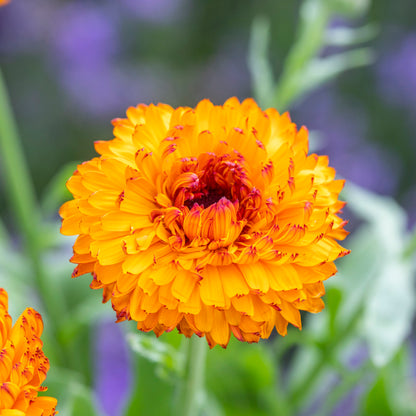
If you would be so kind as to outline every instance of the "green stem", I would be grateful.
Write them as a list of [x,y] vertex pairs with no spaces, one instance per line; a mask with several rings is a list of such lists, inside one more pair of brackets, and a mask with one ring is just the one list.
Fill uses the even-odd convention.
[[19,142],[16,125],[13,117],[4,80],[0,71],[0,147],[5,177],[5,185],[9,195],[13,210],[17,220],[20,229],[25,238],[28,250],[33,254],[38,254],[38,238],[37,225],[39,222],[39,213],[36,208],[35,197],[29,174]]
[[284,382],[283,378],[283,374],[282,357],[275,353],[276,349],[275,347],[276,343],[273,343],[271,349],[271,360],[273,364],[273,368],[275,369],[275,384],[274,395],[276,406],[275,414],[282,416],[289,416],[293,415],[292,409],[292,405],[286,394]]
[[200,338],[195,335],[188,339],[185,373],[180,388],[178,400],[179,400],[178,407],[179,405],[181,411],[178,413],[178,409],[174,409],[174,413],[183,416],[196,416],[200,413],[201,403],[203,399],[204,391],[204,385],[205,365],[207,348],[207,344],[205,338]]
[[372,366],[368,360],[362,367],[354,371],[348,370],[344,371],[344,376],[340,383],[332,390],[330,395],[327,397],[322,406],[313,416],[329,416],[333,410],[337,403],[351,391],[359,382],[364,376],[371,374]]
[[248,57],[247,61],[253,85],[254,96],[262,108],[269,108],[272,104],[271,99],[274,86],[273,74],[268,59],[268,52],[270,36],[270,22],[265,16],[259,16],[254,19],[251,31]]
[[41,233],[41,217],[36,201],[35,193],[18,135],[17,130],[3,77],[0,70],[0,155],[2,159],[4,174],[4,184],[10,200],[12,210],[15,216],[16,222],[23,239],[26,253],[30,259],[37,287],[41,295],[43,306],[50,320],[48,329],[56,339],[57,327],[56,319],[62,317],[62,304],[59,300],[58,293],[51,288],[46,279],[46,274],[42,264]]
[[304,401],[309,395],[311,391],[327,366],[333,360],[334,354],[338,346],[345,341],[346,337],[351,333],[362,315],[362,306],[356,309],[345,326],[336,334],[331,339],[332,341],[328,343],[322,351],[318,360],[317,360],[302,381],[296,388],[292,390],[290,398],[291,402],[294,403],[294,408],[301,408]]
[[325,32],[331,13],[330,9],[326,2],[314,0],[305,0],[301,6],[299,26],[299,35],[287,58],[277,86],[274,92],[273,102],[273,106],[278,109],[287,109],[291,103],[295,100],[301,91],[299,89],[299,78],[306,67],[321,49],[324,42]]
[[298,386],[292,393],[290,400],[293,404],[293,406],[296,410],[300,409],[302,405],[304,400],[308,397],[310,391],[313,387],[321,375],[327,364],[327,354],[322,353],[319,360],[315,362],[309,371],[309,373],[303,378],[303,382],[298,385]]

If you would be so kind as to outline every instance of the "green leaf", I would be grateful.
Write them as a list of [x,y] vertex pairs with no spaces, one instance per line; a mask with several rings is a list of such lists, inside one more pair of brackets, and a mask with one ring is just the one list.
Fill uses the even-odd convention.
[[388,393],[386,389],[385,382],[383,375],[384,374],[380,374],[378,378],[369,392],[364,403],[363,409],[361,413],[364,416],[392,416],[394,415],[392,407],[390,402]]
[[[331,80],[346,70],[367,65],[373,61],[372,51],[368,48],[355,49],[324,58],[319,57],[320,52],[327,42],[327,26],[330,19],[334,14],[340,11],[353,14],[364,10],[363,4],[369,0],[355,0],[354,2],[341,0],[305,0],[302,4],[300,11],[299,32],[297,40],[291,49],[287,58],[281,75],[275,88],[274,97],[274,106],[281,109],[286,109],[296,100],[310,91]],[[335,41],[350,45],[364,39],[368,39],[374,36],[374,31],[367,28],[360,31],[352,29],[336,32]]]
[[[393,414],[395,416],[412,416],[416,415],[416,398],[414,392],[414,383],[412,359],[412,349],[406,342],[400,349],[393,359],[384,367],[378,370],[377,378],[373,380],[372,386],[363,396],[359,414],[362,416]],[[385,408],[387,409],[387,413],[383,413]]]
[[370,41],[375,38],[379,31],[377,27],[373,24],[368,24],[360,28],[339,27],[333,28],[328,29],[326,34],[325,41],[328,46],[351,46]]
[[390,402],[394,411],[395,416],[416,416],[416,397],[414,393],[414,384],[413,361],[414,357],[413,347],[410,343],[406,343],[401,348],[392,361],[383,370],[386,387]]
[[75,338],[78,333],[85,328],[92,325],[100,319],[110,318],[114,315],[112,310],[107,307],[103,307],[95,295],[91,294],[91,297],[81,302],[73,312],[70,317],[66,317],[62,320],[60,334],[60,340],[64,343],[68,343]]
[[350,323],[357,311],[361,311],[366,301],[368,292],[376,279],[378,279],[380,254],[377,246],[378,240],[373,231],[373,228],[365,223],[361,228],[355,231],[347,240],[346,245],[352,251],[349,255],[339,260],[337,263],[339,270],[338,274],[325,283],[328,290],[333,287],[339,288],[343,294],[343,300],[336,317],[336,325],[341,329],[345,329]]
[[98,412],[94,402],[94,395],[92,389],[86,385],[82,375],[78,372],[54,365],[51,365],[46,382],[48,389],[46,395],[57,398],[58,402],[57,409],[60,415],[75,416],[101,416]]
[[282,74],[279,78],[274,91],[274,105],[277,109],[286,110],[303,92],[299,87],[299,82],[301,82],[306,68],[309,64],[318,54],[324,44],[324,37],[327,24],[330,17],[330,9],[322,0],[306,0],[301,5],[297,39],[290,51],[286,59]]
[[365,337],[369,344],[371,357],[375,365],[382,366],[389,362],[400,347],[406,337],[410,334],[415,307],[415,299],[413,283],[413,268],[410,263],[392,259],[384,263],[378,279],[368,296],[368,301],[365,308],[364,325]]
[[231,338],[226,350],[217,347],[209,351],[207,359],[207,375],[206,384],[208,391],[213,393],[223,408],[226,415],[255,415],[261,416],[283,414],[280,410],[280,405],[276,391],[275,380],[275,364],[271,352],[264,343],[248,345]]
[[207,394],[204,400],[203,409],[204,407],[204,416],[226,416],[225,412],[224,412],[222,407],[218,401],[217,397],[213,395]]
[[271,99],[272,99],[271,94],[273,90],[274,83],[272,70],[268,58],[268,52],[270,33],[270,23],[268,19],[264,17],[256,17],[253,21],[250,40],[248,59],[248,66],[250,71],[253,84],[254,95],[262,107],[268,107],[272,104]]
[[330,336],[334,336],[337,329],[336,324],[336,320],[340,306],[342,301],[343,295],[341,290],[335,287],[327,289],[326,302],[326,308],[329,315],[329,332]]
[[91,392],[84,386],[77,386],[76,390],[73,390],[73,396],[71,406],[71,415],[82,416],[100,416],[96,410]]
[[369,223],[373,225],[373,231],[382,242],[386,246],[396,253],[403,251],[403,244],[406,238],[406,234],[407,216],[405,211],[395,202],[393,198],[378,195],[350,183],[347,184],[343,191],[343,195],[348,201],[349,207],[360,217],[364,219]]
[[333,12],[338,14],[340,13],[349,17],[353,17],[357,18],[366,12],[369,7],[371,3],[371,0],[322,0],[328,4],[328,7],[331,7]]
[[306,93],[335,78],[340,74],[348,70],[368,65],[374,61],[374,57],[370,48],[361,48],[354,50],[341,53],[324,58],[318,58],[311,60],[307,66],[292,81],[297,84],[293,89],[293,95],[294,99],[298,96]]
[[350,208],[369,223],[368,233],[374,240],[373,246],[363,254],[376,255],[371,265],[363,269],[356,268],[355,273],[365,278],[368,273],[373,277],[367,286],[363,307],[363,335],[369,345],[370,357],[376,366],[384,366],[392,359],[410,332],[415,308],[415,294],[413,282],[414,272],[414,264],[402,255],[408,238],[406,231],[406,213],[392,198],[384,197],[371,193],[350,184],[346,188],[344,194],[347,198]]
[[154,336],[149,336],[138,333],[129,333],[127,336],[127,341],[133,351],[142,357],[151,362],[158,364],[157,369],[157,374],[163,378],[168,378],[173,375],[178,375],[182,373],[185,359],[181,351],[178,350],[171,345],[158,339]]
[[175,390],[175,384],[171,382],[167,382],[165,378],[161,378],[156,374],[155,367],[155,362],[143,357],[141,354],[134,354],[132,358],[135,362],[135,384],[132,390],[132,395],[125,414],[126,416],[149,415],[166,415],[175,414],[172,408],[173,399]]
[[61,400],[58,400],[58,405],[57,410],[64,415],[79,416],[100,416],[95,406],[93,392],[89,387],[75,381],[67,380],[65,397]]

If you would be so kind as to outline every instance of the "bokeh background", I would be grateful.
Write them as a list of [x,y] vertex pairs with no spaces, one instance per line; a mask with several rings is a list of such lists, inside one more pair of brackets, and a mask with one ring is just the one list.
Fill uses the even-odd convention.
[[[272,26],[270,56],[276,76],[281,71],[283,62],[296,35],[300,1],[244,1],[139,0],[101,1],[15,0],[0,11],[0,59],[37,191],[40,195],[56,171],[68,161],[88,159],[94,155],[92,140],[112,138],[110,119],[124,115],[126,107],[139,103],[164,102],[174,105],[194,105],[205,96],[219,104],[232,95],[243,98],[253,95],[247,59],[250,28],[254,16],[263,14],[270,17]],[[346,72],[330,83],[297,101],[291,108],[293,120],[321,133],[320,151],[328,153],[333,164],[341,175],[375,191],[396,196],[410,211],[415,211],[416,191],[414,167],[416,163],[416,39],[415,8],[413,0],[377,0],[370,3],[367,12],[355,19],[334,18],[333,25],[361,26],[372,24],[377,32],[369,43],[374,51],[374,65]]]
[[[185,105],[194,106],[201,98],[208,98],[218,105],[231,96],[242,98],[253,96],[253,85],[248,63],[248,53],[252,23],[255,16],[268,16],[271,27],[268,54],[275,78],[281,73],[286,58],[297,36],[301,1],[277,0],[250,1],[246,0],[77,0],[12,0],[10,4],[0,9],[0,64],[6,81],[31,175],[39,200],[47,195],[54,177],[66,164],[94,158],[93,140],[112,139],[111,119],[123,116],[127,107],[138,103],[165,102],[173,106]],[[291,118],[299,125],[306,125],[313,134],[314,150],[327,155],[340,176],[378,194],[390,196],[406,210],[408,217],[405,227],[410,230],[416,222],[416,12],[414,0],[368,0],[346,2],[361,9],[359,13],[333,15],[329,26],[336,28],[364,28],[363,44],[372,51],[372,63],[345,72],[290,103]],[[111,317],[98,319],[92,336],[95,361],[91,364],[88,354],[79,361],[92,369],[88,382],[99,397],[102,415],[118,415],[130,390],[133,378],[127,346],[114,340],[120,339],[120,329],[112,324]],[[5,181],[0,179],[0,213],[12,235],[16,232],[11,208],[6,199]],[[325,46],[319,54],[323,57],[337,51],[340,46]],[[340,415],[348,414],[349,399],[338,409]],[[351,212],[351,230],[359,223]],[[56,220],[57,212],[51,209],[45,214]],[[364,387],[351,393],[358,397]]]

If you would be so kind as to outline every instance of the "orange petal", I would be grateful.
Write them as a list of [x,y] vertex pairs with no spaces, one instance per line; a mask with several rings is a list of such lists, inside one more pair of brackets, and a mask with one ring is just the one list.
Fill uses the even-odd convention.
[[12,408],[20,392],[20,388],[15,384],[10,382],[5,382],[1,384],[0,385],[0,401],[2,408]]
[[203,272],[202,279],[200,282],[200,291],[201,299],[204,304],[222,308],[225,308],[227,303],[225,297],[221,278],[217,268],[211,266],[207,266]]
[[230,330],[229,325],[225,317],[224,312],[214,309],[214,320],[215,324],[212,328],[210,334],[215,342],[225,348],[229,341],[230,335]]
[[203,304],[202,303],[200,312],[194,317],[195,325],[198,329],[199,331],[204,332],[209,332],[211,331],[214,324],[214,308],[211,306],[207,306]]
[[257,267],[257,264],[240,264],[238,266],[246,281],[249,287],[253,290],[260,293],[266,293],[269,289],[269,280],[267,274],[263,272],[261,268]]
[[231,298],[231,302],[234,308],[238,311],[245,315],[247,315],[252,316],[254,312],[253,300],[251,295],[242,295],[244,296],[239,296]]
[[232,298],[236,296],[247,295],[250,289],[240,269],[237,265],[232,264],[230,265],[221,267],[218,270],[221,276],[222,283],[225,295],[230,298]]
[[179,303],[178,308],[179,312],[187,313],[196,315],[200,313],[202,302],[201,304],[201,299],[200,294],[199,285],[195,285],[191,294],[186,303]]
[[198,279],[198,276],[194,275],[194,274],[187,271],[182,271],[177,274],[172,284],[172,293],[179,301],[183,303],[187,302],[191,294]]

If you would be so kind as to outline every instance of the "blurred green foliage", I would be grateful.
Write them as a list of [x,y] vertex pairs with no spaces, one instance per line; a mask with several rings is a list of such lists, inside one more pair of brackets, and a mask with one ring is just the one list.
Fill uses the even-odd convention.
[[[251,85],[248,69],[244,59],[249,42],[251,26],[255,17],[266,17],[270,26],[270,41],[266,51],[271,63],[271,75],[275,80],[282,74],[284,64],[295,39],[301,35],[301,28],[306,35],[311,18],[308,13],[302,15],[298,12],[303,1],[267,0],[256,2],[245,0],[233,0],[226,2],[219,0],[183,1],[179,19],[160,23],[138,19],[119,8],[115,10],[118,25],[116,29],[121,48],[116,57],[118,67],[137,74],[131,81],[132,87],[150,81],[140,77],[141,68],[160,74],[158,81],[164,88],[155,88],[151,97],[140,95],[119,106],[109,114],[91,115],[69,97],[58,81],[62,71],[53,61],[58,53],[53,47],[59,29],[54,26],[39,40],[35,40],[25,49],[14,52],[0,50],[0,61],[10,90],[22,140],[37,194],[41,195],[54,174],[63,164],[77,160],[87,160],[95,155],[92,140],[111,138],[110,117],[122,116],[127,106],[145,100],[166,102],[174,106],[187,104],[191,106],[206,96],[219,104],[233,94],[241,98],[255,94],[263,102],[263,94],[257,91],[256,80]],[[365,108],[369,124],[367,140],[381,145],[399,158],[401,165],[399,188],[396,195],[402,198],[414,183],[414,168],[416,158],[411,142],[413,127],[410,121],[413,113],[388,104],[380,98],[373,66],[346,73],[331,84],[331,89],[341,96],[346,105],[360,109]],[[361,26],[364,30],[337,30],[336,26],[322,34],[322,26],[315,44],[320,50],[323,35],[327,44],[334,43],[362,42],[364,49],[357,54],[343,56],[341,63],[338,56],[330,70],[324,65],[322,75],[327,77],[340,65],[346,64],[345,60],[352,58],[348,65],[357,65],[370,59],[364,43],[373,35],[374,26],[379,29],[379,35],[372,43],[373,55],[378,61],[399,35],[414,29],[414,0],[401,0],[399,6],[389,0],[365,1],[361,0],[331,1],[338,12],[335,16],[339,19],[344,8],[350,13],[345,18],[355,17],[351,24],[355,28]],[[218,55],[230,57],[230,72],[223,72],[217,59]],[[60,0],[50,6],[56,9],[65,6],[80,3],[72,0]],[[10,214],[6,207],[4,196],[0,196],[0,211]],[[206,71],[213,71],[214,83],[204,78]],[[108,9],[110,1],[102,1],[103,10]],[[233,77],[242,79],[234,89]],[[299,76],[285,71],[284,78]],[[279,108],[288,110],[283,103],[279,103]],[[292,81],[285,89],[293,89]],[[301,82],[310,82],[304,76]],[[298,101],[306,99],[302,94]],[[122,96],[126,91],[117,91]],[[73,90],[82,87],[74,85]],[[39,14],[46,12],[40,8]],[[6,186],[0,181],[2,189]]]

